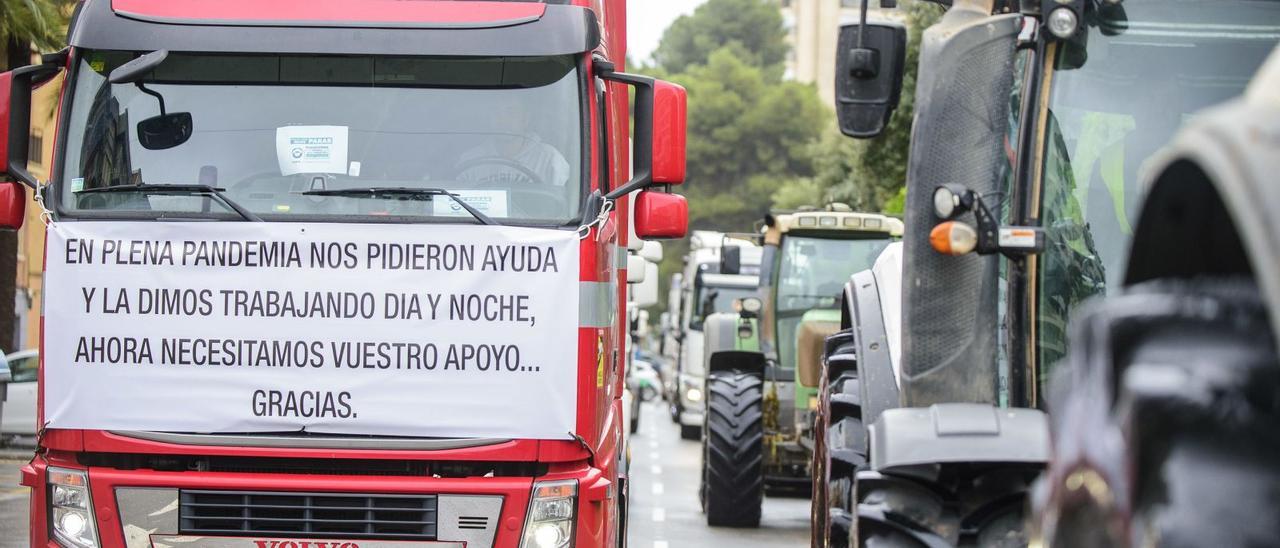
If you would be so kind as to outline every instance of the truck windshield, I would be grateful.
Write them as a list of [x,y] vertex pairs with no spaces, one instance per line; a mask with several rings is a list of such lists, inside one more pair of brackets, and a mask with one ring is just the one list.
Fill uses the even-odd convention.
[[843,287],[854,273],[871,268],[879,255],[891,241],[887,238],[871,239],[848,239],[820,238],[788,235],[783,239],[776,299],[777,342],[779,357],[784,367],[794,367],[795,333],[804,314],[811,309],[837,309]]
[[[580,80],[573,57],[469,58],[172,54],[140,83],[109,83],[110,71],[138,56],[135,52],[89,51],[81,55],[75,74],[58,196],[61,214],[86,217],[239,219],[223,201],[203,193],[122,191],[102,192],[102,188],[136,184],[207,185],[224,189],[226,198],[268,221],[306,220],[348,222],[477,222],[449,196],[409,191],[351,194],[342,189],[444,189],[459,196],[485,215],[503,224],[566,225],[578,218],[584,188]],[[171,118],[189,116],[186,139],[169,133],[148,141],[146,119],[159,120],[162,106]]]
[[1125,0],[1122,10],[1105,8],[1094,13],[1085,39],[1061,46],[1054,61],[1043,166],[1042,221],[1047,231],[1047,248],[1040,261],[1037,330],[1040,368],[1047,368],[1064,355],[1069,312],[1083,300],[1119,286],[1140,203],[1144,164],[1196,111],[1238,96],[1280,38],[1280,1],[1211,1]]

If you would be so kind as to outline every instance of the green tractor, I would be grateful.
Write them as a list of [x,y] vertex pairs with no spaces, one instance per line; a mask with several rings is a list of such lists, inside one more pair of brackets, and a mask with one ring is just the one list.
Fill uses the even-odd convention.
[[[841,312],[839,306],[841,288],[852,272],[870,267],[883,250],[902,233],[902,221],[880,215],[849,212],[847,206],[833,205],[824,210],[771,215],[765,221],[758,298],[738,299],[734,312],[710,315],[704,325],[707,372],[701,501],[709,526],[753,527],[759,525],[764,491],[807,491],[810,484],[809,466],[813,444],[813,420],[817,399],[817,379],[824,339],[839,329]],[[722,254],[721,272],[733,272],[738,265],[732,249]]]

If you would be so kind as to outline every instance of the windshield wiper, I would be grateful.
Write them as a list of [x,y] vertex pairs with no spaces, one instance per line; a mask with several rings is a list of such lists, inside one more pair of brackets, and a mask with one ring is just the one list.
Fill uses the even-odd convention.
[[168,193],[207,194],[215,197],[230,209],[242,217],[245,221],[256,222],[264,222],[261,218],[243,207],[234,201],[225,194],[225,189],[203,184],[157,184],[141,183],[92,188],[74,191],[78,194],[111,193],[119,192]]
[[469,213],[479,222],[486,225],[499,225],[494,220],[467,203],[456,195],[444,189],[434,188],[384,187],[359,187],[355,188],[312,190],[303,192],[302,195],[321,196],[344,196],[360,198],[377,198],[385,196],[447,196]]

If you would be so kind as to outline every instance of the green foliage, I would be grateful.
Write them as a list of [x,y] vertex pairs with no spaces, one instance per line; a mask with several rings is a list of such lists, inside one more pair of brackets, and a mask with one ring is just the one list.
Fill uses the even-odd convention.
[[904,215],[906,192],[906,187],[904,186],[899,188],[898,193],[890,199],[886,201],[882,209],[883,213],[900,217]]
[[940,6],[919,0],[909,0],[899,5],[907,14],[908,34],[907,62],[900,104],[882,135],[872,140],[855,140],[844,137],[834,127],[825,132],[813,151],[815,170],[814,180],[826,201],[838,201],[848,203],[856,210],[893,212],[890,206],[900,209],[902,204],[894,202],[903,192],[906,176],[919,50],[923,31],[941,17],[943,10]]
[[782,183],[772,195],[772,201],[774,209],[787,210],[793,210],[805,206],[814,206],[825,203],[825,191],[812,177],[798,177]]
[[822,106],[813,87],[792,82],[770,82],[763,69],[745,62],[732,44],[713,52],[705,64],[692,65],[687,72],[669,76],[689,90],[688,147],[688,185],[680,189],[691,201],[692,224],[697,228],[740,230],[763,216],[770,204],[770,198],[780,181],[812,174],[811,145],[821,128],[829,123],[830,113]]
[[[655,66],[629,65],[629,69],[682,84],[688,91],[687,183],[676,189],[689,200],[691,228],[738,232],[749,231],[768,211],[776,193],[793,181],[814,176],[813,144],[833,119],[830,108],[823,105],[813,85],[782,81],[783,63],[789,47],[777,0],[709,0],[690,15],[677,19],[665,32],[653,57]],[[666,242],[661,270],[663,292],[671,274],[679,270],[689,241]],[[657,308],[665,310],[665,300]]]
[[22,44],[29,43],[44,51],[60,49],[64,44],[67,20],[65,6],[71,2],[64,0],[0,0],[0,44]]
[[781,65],[788,50],[780,11],[776,0],[708,0],[689,15],[679,17],[666,30],[653,56],[658,66],[672,73],[684,72],[694,65],[705,64],[715,51],[728,47],[734,50],[746,64],[764,69],[776,81],[782,74]]

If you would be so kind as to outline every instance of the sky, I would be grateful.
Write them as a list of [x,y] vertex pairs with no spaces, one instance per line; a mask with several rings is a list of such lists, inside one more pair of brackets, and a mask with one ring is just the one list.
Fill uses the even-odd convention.
[[680,15],[692,13],[695,8],[706,0],[631,0],[628,4],[628,53],[635,61],[647,61],[656,47],[666,27]]

